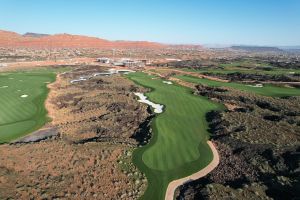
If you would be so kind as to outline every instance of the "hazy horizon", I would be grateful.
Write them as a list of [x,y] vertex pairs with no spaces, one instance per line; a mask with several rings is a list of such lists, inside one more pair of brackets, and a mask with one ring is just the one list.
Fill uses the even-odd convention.
[[300,11],[300,2],[296,0],[279,1],[271,2],[267,0],[251,0],[242,1],[233,0],[222,2],[217,0],[207,1],[171,1],[169,0],[162,2],[156,0],[151,2],[142,0],[123,1],[119,0],[111,1],[106,0],[100,1],[91,0],[82,2],[77,0],[70,2],[64,2],[56,0],[50,1],[45,1],[29,0],[25,2],[13,0],[1,0],[0,17],[0,29],[16,32],[22,34],[29,32],[47,34],[55,34],[64,33],[97,37],[110,40],[122,40],[149,41],[170,44],[198,44],[202,45],[209,44],[226,45],[275,46],[300,46]]

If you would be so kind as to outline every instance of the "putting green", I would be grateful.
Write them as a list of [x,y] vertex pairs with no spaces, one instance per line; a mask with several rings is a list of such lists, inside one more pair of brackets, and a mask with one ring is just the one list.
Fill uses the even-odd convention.
[[238,83],[231,82],[225,83],[227,82],[221,82],[207,79],[195,77],[187,75],[179,75],[175,77],[178,78],[184,81],[199,84],[216,87],[220,87],[223,86],[232,88],[248,92],[252,92],[260,95],[267,96],[277,97],[292,96],[300,96],[300,89],[294,88],[280,87],[269,84],[266,84],[262,87],[254,87],[249,85]]
[[0,74],[0,139],[0,143],[6,143],[25,135],[41,127],[49,120],[47,117],[47,112],[45,108],[44,103],[48,93],[47,84],[54,81],[56,76],[54,72],[35,72],[20,72],[4,73]]
[[155,76],[150,76],[144,73],[132,73],[126,76],[136,83],[153,90],[146,94],[151,101],[164,105],[164,112],[156,116],[151,124],[153,137],[148,145],[137,149],[133,155],[133,160],[137,167],[146,174],[148,181],[148,187],[142,199],[156,200],[163,199],[168,185],[173,180],[178,179],[193,174],[206,166],[212,161],[212,153],[206,142],[209,138],[208,127],[205,117],[206,113],[212,110],[222,109],[222,106],[211,101],[206,98],[193,95],[191,89],[176,84],[170,85],[163,83],[163,79],[151,79]]

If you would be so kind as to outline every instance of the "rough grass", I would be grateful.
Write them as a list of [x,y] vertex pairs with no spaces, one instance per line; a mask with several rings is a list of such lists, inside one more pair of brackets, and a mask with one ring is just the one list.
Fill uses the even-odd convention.
[[[0,143],[6,143],[25,135],[39,128],[45,124],[48,119],[47,116],[47,112],[45,108],[44,103],[48,93],[47,83],[55,81],[55,73],[46,71],[44,72],[20,72],[4,73],[0,74],[0,139]],[[21,95],[29,95],[25,98],[21,98]],[[9,87],[2,87],[7,86]]]
[[210,80],[202,78],[199,78],[187,75],[180,75],[175,77],[178,78],[184,81],[190,82],[192,83],[206,85],[206,86],[221,87],[221,86],[228,87],[248,92],[252,92],[260,95],[267,96],[277,97],[292,96],[300,96],[300,89],[294,88],[280,87],[269,84],[265,85],[261,88],[256,87],[252,87],[246,84],[237,83],[231,82],[226,83],[217,81]]
[[212,110],[221,109],[221,105],[211,102],[206,98],[193,95],[192,90],[175,84],[171,85],[164,84],[162,79],[150,79],[154,77],[143,73],[133,73],[127,76],[135,82],[145,87],[153,89],[151,92],[146,94],[151,101],[164,105],[164,112],[156,116],[152,123],[152,131],[153,137],[149,144],[136,150],[133,155],[134,163],[146,174],[148,181],[148,187],[142,199],[163,199],[168,185],[170,181],[190,175],[207,166],[212,159],[212,153],[207,143],[209,136],[207,131],[208,127],[205,117],[206,113]]

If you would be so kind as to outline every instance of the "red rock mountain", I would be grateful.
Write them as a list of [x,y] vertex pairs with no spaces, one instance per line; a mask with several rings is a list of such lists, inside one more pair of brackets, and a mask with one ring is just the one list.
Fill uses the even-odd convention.
[[150,48],[163,48],[167,46],[159,43],[141,41],[111,41],[98,38],[78,35],[63,34],[47,35],[40,37],[36,37],[31,34],[27,35],[22,35],[12,32],[0,30],[0,47],[12,47],[16,48],[20,47],[31,48]]

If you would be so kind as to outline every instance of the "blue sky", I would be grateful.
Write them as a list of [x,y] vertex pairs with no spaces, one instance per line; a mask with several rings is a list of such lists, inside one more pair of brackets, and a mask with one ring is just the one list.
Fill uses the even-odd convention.
[[226,44],[271,45],[300,45],[300,0],[23,0],[0,0],[0,29],[14,31],[20,33],[30,32],[47,33],[62,33],[81,34],[113,40],[144,40],[168,43]]

